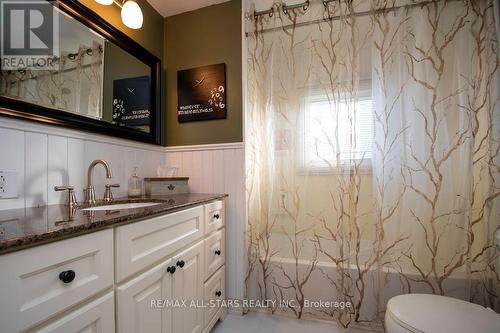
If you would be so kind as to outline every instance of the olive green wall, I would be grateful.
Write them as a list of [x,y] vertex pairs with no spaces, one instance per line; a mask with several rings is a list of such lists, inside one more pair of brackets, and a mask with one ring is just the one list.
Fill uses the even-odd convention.
[[[241,0],[235,0],[164,18],[144,0],[137,0],[144,14],[143,28],[136,30],[130,29],[122,24],[120,14],[120,9],[117,5],[103,6],[92,0],[79,0],[85,5],[161,59],[166,76],[162,82],[162,90],[163,129],[163,137],[162,144],[170,146],[236,142],[243,142],[242,94],[242,65]],[[177,121],[177,70],[218,63],[226,63],[227,107],[227,119],[185,123],[181,124]]]
[[136,30],[128,28],[122,23],[120,14],[121,8],[114,4],[108,6],[102,5],[93,0],[80,0],[81,3],[98,14],[111,24],[126,34],[144,47],[156,56],[161,59],[163,58],[164,39],[163,34],[163,22],[164,18],[145,0],[137,0],[138,3],[143,13],[144,20],[141,28]]
[[150,67],[137,59],[113,43],[106,41],[104,49],[104,60],[103,91],[103,102],[102,119],[111,122],[113,113],[113,84],[115,80],[144,76],[150,77]]
[[[242,96],[242,59],[241,0],[233,0],[220,4],[211,6],[165,18],[164,23],[165,48],[164,57],[166,72],[166,101],[166,145],[171,146],[239,142],[243,141]],[[226,63],[227,111],[227,119],[184,123],[180,124],[177,120],[177,70],[190,68],[219,63]]]
[[[143,26],[139,29],[134,30],[127,27],[121,22],[121,8],[115,4],[107,6],[99,4],[93,0],[80,0],[81,3],[98,14],[111,24],[133,39],[142,46],[152,53],[162,61],[162,86],[165,86],[164,78],[165,74],[165,64],[163,59],[164,51],[164,17],[156,11],[146,0],[137,0],[138,3],[143,13]],[[165,118],[165,89],[163,88],[161,99],[162,119],[163,123]],[[165,146],[165,126],[162,126],[162,137],[161,144]]]

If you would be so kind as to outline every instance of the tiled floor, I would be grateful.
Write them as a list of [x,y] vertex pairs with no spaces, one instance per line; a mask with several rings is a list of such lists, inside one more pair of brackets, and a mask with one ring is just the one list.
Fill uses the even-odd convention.
[[303,332],[312,333],[369,333],[369,331],[354,329],[345,330],[340,328],[335,324],[304,320],[291,319],[262,313],[251,312],[244,316],[228,314],[223,322],[217,323],[211,333],[305,333]]

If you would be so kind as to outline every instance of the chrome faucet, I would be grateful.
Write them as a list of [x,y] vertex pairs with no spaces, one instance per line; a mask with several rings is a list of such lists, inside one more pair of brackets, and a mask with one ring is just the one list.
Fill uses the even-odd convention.
[[94,160],[90,165],[88,169],[87,187],[84,191],[85,197],[85,203],[89,205],[92,205],[96,203],[95,193],[95,189],[93,185],[92,176],[93,171],[96,165],[100,164],[103,165],[106,171],[106,178],[112,178],[112,174],[109,165],[106,161],[102,160]]
[[111,188],[116,187],[120,187],[120,185],[118,184],[106,184],[105,186],[105,190],[103,200],[105,203],[109,203],[113,202],[114,199]]
[[77,206],[77,202],[73,186],[67,185],[69,186],[55,186],[54,189],[56,191],[68,191],[68,195],[67,206],[70,208],[76,207]]

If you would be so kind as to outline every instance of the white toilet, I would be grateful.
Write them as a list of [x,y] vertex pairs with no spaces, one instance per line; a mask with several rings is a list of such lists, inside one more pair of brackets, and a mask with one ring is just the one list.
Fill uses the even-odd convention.
[[386,333],[406,333],[410,332],[441,333],[500,333],[500,315],[492,310],[479,305],[449,297],[435,295],[421,294],[407,294],[394,297],[389,300],[385,316]]
[[[414,332],[423,333],[445,333],[449,332],[458,333],[500,333],[500,315],[491,309],[472,303],[449,297],[425,294],[406,294],[393,297],[388,301],[385,317],[386,333],[393,333]],[[496,231],[495,238],[498,252],[500,250],[500,230]],[[499,260],[497,269],[500,269],[500,255]]]

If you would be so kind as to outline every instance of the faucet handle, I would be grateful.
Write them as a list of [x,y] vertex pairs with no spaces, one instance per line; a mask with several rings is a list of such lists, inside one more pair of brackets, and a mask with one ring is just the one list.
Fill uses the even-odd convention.
[[113,195],[111,189],[113,187],[117,188],[121,186],[118,184],[106,184],[105,187],[105,191],[103,200],[108,203],[112,202],[114,200]]
[[74,190],[74,186],[66,185],[64,186],[55,186],[54,189],[56,191],[68,191],[68,201],[67,205],[70,207],[75,207],[77,206],[77,202],[76,197]]
[[66,185],[68,186],[65,185],[61,186],[55,186],[54,189],[56,191],[62,191],[66,190],[70,191],[74,191],[74,186]]

